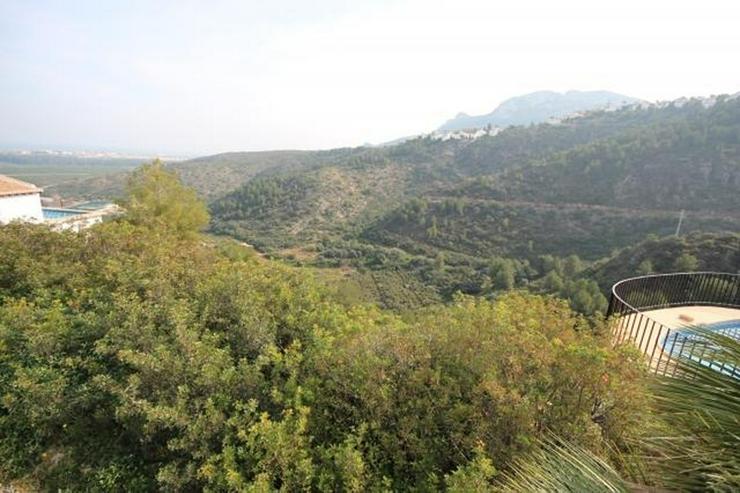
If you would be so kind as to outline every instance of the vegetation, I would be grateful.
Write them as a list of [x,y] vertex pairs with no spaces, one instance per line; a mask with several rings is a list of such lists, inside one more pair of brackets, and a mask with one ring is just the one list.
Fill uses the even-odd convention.
[[[605,305],[604,295],[615,277],[602,278],[599,271],[618,250],[640,243],[647,237],[667,237],[674,233],[681,209],[688,209],[682,225],[683,234],[716,233],[722,238],[740,227],[734,201],[740,175],[737,136],[740,125],[740,104],[737,99],[722,99],[709,109],[696,100],[682,106],[595,113],[560,124],[510,128],[495,136],[468,141],[441,141],[423,137],[384,149],[362,150],[331,163],[261,177],[213,202],[212,232],[240,238],[272,254],[298,246],[315,251],[308,265],[353,269],[351,285],[374,294],[374,278],[393,282],[388,292],[401,294],[374,298],[384,308],[403,309],[452,299],[456,292],[492,297],[515,286],[565,296],[577,310],[590,314],[601,311]],[[705,262],[674,256],[670,266],[644,258],[627,273],[670,270],[721,269],[735,265],[704,247]],[[565,259],[576,254],[585,273],[578,275],[543,266],[543,258]],[[404,295],[404,285],[427,287],[421,296]]]
[[[709,491],[737,491],[740,487],[740,383],[735,372],[740,366],[740,343],[735,339],[701,327],[695,327],[692,332],[702,343],[702,360],[716,363],[713,367],[688,357],[680,359],[676,372],[679,377],[658,379],[651,392],[655,395],[655,406],[667,424],[666,433],[649,437],[646,441],[654,456],[654,467],[665,485],[676,490]],[[718,371],[721,367],[729,370]]]
[[[76,491],[208,490],[213,491],[518,491],[525,489],[624,491],[638,484],[728,492],[738,487],[737,379],[686,359],[673,379],[648,380],[641,355],[631,346],[612,346],[608,323],[576,314],[564,301],[515,289],[532,270],[549,272],[530,288],[536,291],[591,291],[581,258],[541,256],[531,263],[496,257],[484,268],[494,299],[454,294],[452,303],[396,314],[361,304],[345,307],[307,271],[266,260],[234,242],[198,235],[207,218],[203,204],[158,162],[134,172],[128,184],[128,215],[78,234],[53,232],[41,225],[13,224],[0,227],[0,484],[12,488]],[[738,365],[737,341],[704,333],[712,360]],[[390,249],[363,253],[359,258],[415,264],[406,252]],[[436,257],[431,268],[442,271],[459,258]]]
[[[603,457],[639,432],[644,388],[639,356],[628,348],[611,348],[605,328],[574,314],[562,302],[515,291],[494,301],[459,296],[453,304],[399,316],[361,306],[345,309],[305,272],[263,260],[230,242],[212,241],[197,234],[203,211],[169,174],[155,163],[136,173],[130,187],[133,214],[79,234],[51,232],[43,226],[13,224],[0,228],[0,483],[49,490],[347,490],[467,490],[473,483],[488,489],[494,476],[537,447],[537,438],[547,429]],[[162,209],[160,197],[185,197],[182,206]]]
[[198,232],[205,228],[209,221],[209,217],[206,207],[197,197],[195,191],[182,185],[178,177],[165,169],[161,161],[156,160],[152,163],[144,165],[132,173],[127,184],[127,198],[123,204],[126,210],[128,221],[135,225],[143,225],[152,228],[169,230],[181,236]]
[[[728,104],[718,104],[707,110],[698,102],[688,104],[685,111],[690,112],[687,118],[628,130],[617,136],[585,145],[547,158],[546,167],[535,163],[515,172],[509,172],[503,180],[506,195],[511,198],[519,197],[553,203],[570,202],[607,205],[645,209],[733,210],[740,169],[739,149],[740,103],[731,100]],[[582,186],[585,178],[590,186]]]
[[582,273],[582,277],[595,280],[604,289],[608,289],[618,280],[640,275],[699,270],[734,273],[740,272],[740,235],[736,233],[727,233],[723,234],[694,234],[681,237],[670,236],[662,238],[650,237],[635,245],[618,251],[612,256],[596,263]]
[[501,491],[515,493],[527,491],[546,491],[550,492],[571,491],[575,492],[624,493],[631,491],[630,485],[607,463],[585,449],[573,445],[565,441],[552,439],[543,441],[543,446],[529,456],[519,460],[502,482]]
[[670,491],[700,491],[731,492],[740,489],[740,420],[740,381],[734,373],[740,363],[740,346],[737,340],[702,327],[693,327],[692,332],[702,359],[685,355],[678,359],[675,375],[657,377],[652,381],[650,391],[655,419],[651,421],[644,437],[635,444],[630,453],[619,457],[623,465],[638,457],[639,468],[629,467],[621,474],[592,452],[555,437],[543,440],[543,446],[529,455],[519,459],[498,485],[502,491],[644,491],[643,485],[657,485]]

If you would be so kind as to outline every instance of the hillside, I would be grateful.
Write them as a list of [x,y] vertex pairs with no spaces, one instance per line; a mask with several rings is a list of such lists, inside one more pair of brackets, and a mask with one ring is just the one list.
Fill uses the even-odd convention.
[[633,246],[622,249],[612,256],[597,263],[583,272],[582,276],[596,280],[603,289],[607,290],[616,282],[622,279],[639,275],[665,273],[686,270],[712,271],[734,273],[740,273],[740,234],[727,233],[718,235],[704,234],[693,234],[678,238],[673,236],[663,238],[651,237]]
[[511,169],[491,180],[475,182],[472,186],[464,186],[456,193],[465,197],[484,197],[502,200],[523,200],[553,203],[576,203],[650,209],[737,211],[737,192],[740,188],[740,103],[735,100],[706,109],[698,101],[683,108],[684,118],[630,128],[615,136],[594,141],[532,161],[523,166]]
[[[669,105],[596,112],[556,124],[509,128],[496,135],[470,140],[439,140],[428,136],[383,149],[358,149],[351,158],[283,173],[262,175],[212,203],[212,231],[242,239],[264,250],[299,263],[348,268],[339,284],[353,291],[393,293],[375,297],[386,307],[405,308],[411,300],[424,304],[451,297],[455,291],[488,296],[505,286],[540,286],[539,281],[551,272],[543,258],[576,256],[583,262],[595,262],[643,240],[647,235],[664,236],[674,233],[680,210],[687,210],[682,228],[683,234],[740,231],[740,210],[736,192],[740,187],[738,135],[740,128],[740,100],[720,97],[712,106],[698,100]],[[511,281],[496,283],[502,261],[509,266]],[[598,292],[583,284],[573,292],[586,289],[596,298]],[[422,298],[409,295],[411,286]],[[375,288],[379,281],[386,286],[382,291]],[[603,303],[589,304],[594,310]]]
[[[737,139],[740,126],[740,101],[727,98],[708,108],[698,101],[680,106],[600,112],[559,124],[509,128],[496,136],[467,141],[440,141],[424,137],[385,149],[360,150],[347,160],[269,177],[259,176],[255,181],[213,202],[214,231],[240,235],[244,240],[282,248],[335,235],[349,235],[391,246],[409,245],[407,240],[478,256],[487,254],[522,255],[527,253],[566,255],[573,253],[595,260],[614,249],[634,243],[647,234],[668,235],[675,226],[680,209],[689,210],[685,231],[717,231],[738,229],[736,190],[740,187],[740,152]],[[423,197],[429,205],[409,219],[407,205],[411,197]],[[457,214],[449,204],[459,202],[466,212]],[[437,234],[426,233],[433,221],[438,221]]]
[[[220,197],[250,180],[254,176],[264,173],[283,171],[329,163],[339,159],[344,159],[355,151],[347,149],[339,149],[328,151],[278,151],[256,152],[233,152],[201,157],[185,161],[165,161],[170,168],[176,170],[185,182],[196,189],[207,200]],[[63,195],[82,198],[114,198],[122,196],[126,179],[128,175],[128,171],[112,173],[92,178],[72,180],[58,185],[55,190]]]
[[[648,234],[667,236],[675,231],[679,216],[675,211],[659,210],[642,210],[566,203],[554,205],[542,202],[503,201],[461,198],[453,199],[448,198],[409,203],[390,213],[364,231],[364,238],[380,244],[418,251],[440,249],[481,257],[495,255],[530,259],[539,255],[567,256],[574,253],[587,260],[595,260],[608,255],[615,249],[641,241]],[[682,229],[685,234],[696,231],[715,232],[732,230],[738,226],[738,216],[704,213],[690,213],[685,216]]]
[[[441,163],[445,168],[444,172],[455,177],[494,172],[506,166],[511,166],[554,151],[568,149],[574,145],[610,136],[629,126],[664,120],[668,112],[634,111],[620,113],[618,117],[605,112],[595,112],[554,125],[540,125],[528,128],[512,127],[491,137],[440,142],[432,136],[402,140],[400,144],[377,148],[364,147],[323,151],[289,151],[233,152],[201,157],[192,160],[167,163],[183,176],[184,181],[212,200],[222,197],[256,176],[317,166],[354,166],[368,154],[381,155],[383,160],[396,160],[414,165]],[[126,173],[109,173],[95,178],[70,180],[57,186],[58,193],[83,198],[113,198],[122,194]],[[450,157],[454,157],[454,166],[446,166]]]
[[551,91],[539,91],[528,94],[511,98],[503,102],[491,113],[473,116],[462,113],[444,123],[437,131],[450,131],[490,126],[497,127],[505,127],[513,125],[526,125],[542,123],[555,118],[561,118],[576,113],[608,108],[615,108],[640,101],[635,98],[607,91],[568,91],[564,93],[559,93]]
[[[493,297],[501,286],[534,286],[550,272],[543,266],[543,258],[577,256],[582,262],[594,262],[641,241],[648,235],[665,236],[673,233],[681,210],[686,210],[683,233],[740,232],[740,207],[736,193],[740,186],[740,98],[720,97],[707,100],[681,100],[671,104],[632,106],[614,111],[597,111],[556,123],[513,127],[474,139],[443,139],[427,136],[380,148],[363,147],[325,151],[284,151],[224,154],[168,164],[211,203],[211,233],[236,237],[271,255],[303,265],[344,269],[341,276],[329,276],[361,300],[377,300],[386,307],[403,308],[450,298],[456,291]],[[512,282],[496,283],[502,261],[512,273]],[[104,188],[88,187],[87,194],[116,192],[109,182]],[[125,175],[103,177],[121,190]]]
[[[630,109],[614,112],[599,112],[558,124],[510,128],[496,135],[469,141],[441,141],[428,137],[381,149],[357,149],[353,155],[317,166],[298,174],[316,175],[318,169],[356,185],[330,192],[330,204],[317,208],[316,196],[328,196],[318,191],[296,206],[292,220],[285,210],[294,206],[283,202],[275,209],[276,217],[271,218],[268,210],[254,210],[247,195],[259,192],[260,188],[240,190],[213,203],[216,219],[234,223],[242,214],[250,219],[249,228],[264,223],[264,229],[278,228],[281,233],[303,230],[296,222],[339,218],[333,224],[345,222],[347,218],[368,217],[344,209],[340,204],[355,203],[349,196],[359,189],[368,194],[377,187],[390,192],[390,201],[384,195],[381,206],[387,211],[403,204],[392,197],[423,195],[507,201],[590,204],[610,207],[641,208],[673,211],[684,208],[700,211],[708,207],[731,210],[738,176],[736,136],[739,110],[737,100],[729,100],[707,108],[698,102],[677,107]],[[242,203],[238,211],[228,211],[236,203]],[[346,193],[348,200],[340,199]]]

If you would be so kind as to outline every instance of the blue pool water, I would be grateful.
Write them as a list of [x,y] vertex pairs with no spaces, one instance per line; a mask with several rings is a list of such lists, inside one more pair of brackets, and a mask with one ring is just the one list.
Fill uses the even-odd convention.
[[85,212],[84,211],[71,209],[44,208],[43,208],[42,207],[43,218],[48,220],[49,219],[59,219],[71,217],[79,215]]
[[[735,319],[716,323],[701,326],[714,332],[719,333],[735,339],[740,339],[740,319]],[[684,341],[686,342],[696,340],[700,340],[702,337],[689,330],[680,330],[675,332],[664,340],[664,347],[677,335],[679,342]]]
[[[673,358],[688,357],[699,362],[703,365],[711,367],[721,372],[735,376],[738,372],[733,366],[721,365],[711,359],[711,347],[704,344],[702,336],[689,331],[685,330],[675,332],[669,336],[664,338],[662,345],[664,350],[670,354]],[[735,319],[702,326],[714,332],[715,332],[737,340],[740,339],[740,319]]]
[[736,320],[731,320],[717,323],[706,326],[713,331],[721,333],[730,337],[736,338],[740,338],[740,319],[734,319]]

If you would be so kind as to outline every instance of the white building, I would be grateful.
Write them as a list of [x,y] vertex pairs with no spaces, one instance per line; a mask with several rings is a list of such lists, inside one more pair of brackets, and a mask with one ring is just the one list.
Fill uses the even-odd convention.
[[0,225],[15,221],[42,223],[49,225],[55,231],[71,230],[77,232],[102,222],[104,217],[117,214],[119,210],[117,206],[103,201],[95,201],[78,204],[75,209],[43,207],[41,197],[42,189],[32,184],[2,175],[0,175]]
[[34,185],[2,175],[0,175],[0,224],[2,224],[17,220],[33,222],[39,222],[43,221],[43,214],[40,196],[42,190]]

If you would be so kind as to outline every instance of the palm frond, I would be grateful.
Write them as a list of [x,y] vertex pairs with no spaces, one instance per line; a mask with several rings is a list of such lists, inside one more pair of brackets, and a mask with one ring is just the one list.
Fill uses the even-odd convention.
[[702,327],[692,327],[687,329],[695,339],[692,350],[677,361],[673,376],[657,377],[652,387],[655,409],[663,422],[661,432],[645,440],[645,446],[663,485],[681,490],[740,491],[740,341]]
[[516,461],[511,471],[503,475],[499,486],[501,491],[509,493],[528,491],[535,492],[580,492],[609,493],[630,491],[626,482],[604,461],[589,451],[568,442],[553,437],[544,441],[539,449],[525,457]]

